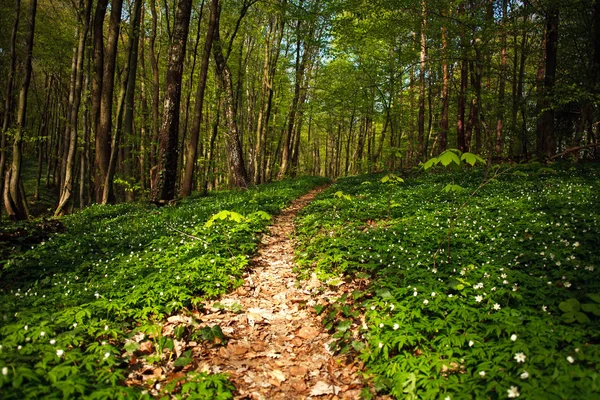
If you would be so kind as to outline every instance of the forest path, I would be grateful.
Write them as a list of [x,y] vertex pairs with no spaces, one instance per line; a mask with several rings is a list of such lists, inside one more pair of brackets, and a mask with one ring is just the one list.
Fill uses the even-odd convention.
[[312,191],[297,199],[274,220],[268,233],[263,236],[258,252],[252,262],[252,269],[246,274],[244,284],[232,293],[209,305],[200,318],[210,325],[219,324],[229,341],[226,346],[205,348],[197,361],[202,370],[228,373],[237,390],[236,399],[359,399],[362,385],[358,372],[360,368],[358,363],[346,364],[343,359],[332,356],[328,351],[327,343],[331,340],[331,336],[323,330],[322,325],[311,306],[320,301],[319,297],[336,297],[335,289],[315,290],[322,284],[315,278],[300,283],[292,269],[294,265],[293,221],[299,210],[308,204],[323,188]]

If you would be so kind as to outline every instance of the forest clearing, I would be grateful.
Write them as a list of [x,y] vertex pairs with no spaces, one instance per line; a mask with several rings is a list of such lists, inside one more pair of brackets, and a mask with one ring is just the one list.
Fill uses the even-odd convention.
[[600,304],[598,208],[600,143],[600,0],[6,0],[0,8],[0,398],[198,399],[600,399]]

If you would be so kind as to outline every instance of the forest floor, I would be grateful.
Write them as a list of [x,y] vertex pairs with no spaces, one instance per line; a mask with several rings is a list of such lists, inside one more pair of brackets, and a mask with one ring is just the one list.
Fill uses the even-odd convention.
[[360,375],[361,365],[356,361],[333,356],[327,347],[331,337],[323,328],[311,305],[326,302],[339,296],[340,288],[321,287],[322,283],[314,276],[309,280],[299,282],[293,270],[294,264],[293,221],[298,211],[309,203],[320,190],[316,189],[296,200],[276,218],[263,238],[258,251],[252,262],[253,268],[246,274],[244,284],[232,293],[211,304],[204,310],[206,314],[196,316],[204,322],[220,326],[228,340],[227,346],[198,347],[195,353],[201,368],[208,372],[229,374],[237,390],[236,398],[267,399],[354,399],[359,397],[363,384]]

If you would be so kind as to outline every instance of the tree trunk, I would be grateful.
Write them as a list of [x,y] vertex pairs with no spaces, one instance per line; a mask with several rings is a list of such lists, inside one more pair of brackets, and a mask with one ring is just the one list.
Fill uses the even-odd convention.
[[169,201],[174,199],[177,180],[178,143],[181,88],[186,47],[192,4],[192,0],[178,0],[174,21],[173,38],[169,50],[169,62],[166,75],[166,88],[163,115],[163,121],[159,137],[159,157],[158,168],[153,188],[152,197],[154,201]]
[[545,158],[551,156],[555,150],[554,119],[554,106],[552,105],[551,98],[556,79],[557,59],[558,37],[559,11],[556,6],[552,6],[547,10],[546,19],[546,29],[545,34],[546,38],[545,45],[545,70],[544,79],[538,106],[541,112],[537,120],[537,130],[536,143],[537,155],[541,158]]
[[[108,0],[98,0],[95,11],[93,26],[93,72],[91,90],[91,115],[92,119],[91,124],[94,135],[97,135],[99,126],[100,114],[100,107],[102,88],[104,61],[104,43],[103,28],[108,2]],[[98,180],[94,184],[99,185]]]
[[504,105],[505,98],[506,74],[508,73],[507,64],[507,50],[506,27],[508,0],[502,0],[502,15],[501,36],[500,40],[501,44],[501,63],[499,81],[498,104],[498,111],[496,125],[495,152],[497,157],[500,158],[502,153],[504,115],[505,111],[505,103]]
[[440,153],[447,149],[447,144],[449,124],[449,82],[448,55],[447,32],[447,27],[443,25],[442,30],[442,107],[440,121],[439,146]]
[[150,39],[149,53],[152,72],[152,130],[150,154],[150,165],[155,166],[157,162],[156,160],[157,150],[156,145],[158,141],[159,127],[160,126],[159,117],[160,89],[160,81],[158,61],[158,55],[155,48],[156,44],[157,30],[157,16],[155,0],[150,0],[151,13],[152,17],[152,27]]
[[[458,95],[457,122],[457,146],[460,151],[467,151],[465,136],[465,124],[466,96],[468,85],[469,64],[467,57],[467,46],[466,31],[463,27],[461,31],[460,44],[462,55],[460,74],[461,74],[459,91]],[[461,2],[458,9],[458,13],[459,19],[464,16],[465,8],[464,2]]]
[[85,47],[90,24],[90,20],[92,4],[92,0],[86,0],[85,9],[83,0],[79,1],[79,38],[76,61],[74,67],[75,83],[73,93],[73,102],[70,108],[70,130],[68,148],[66,160],[64,180],[62,184],[61,194],[58,205],[55,211],[55,216],[63,214],[65,207],[72,197],[77,144],[78,118],[83,86],[84,69]]
[[[133,18],[131,24],[129,51],[129,67],[127,79],[127,86],[125,98],[125,111],[123,125],[123,137],[125,138],[124,151],[125,156],[124,165],[124,171],[125,179],[132,185],[134,180],[133,173],[133,161],[130,156],[131,152],[131,144],[133,140],[134,99],[136,84],[140,32],[142,28],[140,25],[143,0],[135,0],[133,7]],[[126,187],[125,196],[127,202],[132,202],[136,196],[132,187]],[[109,177],[109,185],[112,185],[113,176]],[[111,169],[109,165],[109,173]]]
[[[104,56],[103,74],[102,81],[102,89],[100,101],[99,125],[96,134],[96,201],[101,203],[104,192],[104,189],[110,161],[111,145],[112,113],[114,86],[114,78],[116,63],[117,48],[121,21],[121,15],[123,0],[113,0],[111,4],[111,10],[106,49]],[[110,201],[115,200],[111,197]]]
[[23,220],[28,218],[21,178],[22,147],[25,121],[26,123],[27,98],[32,72],[32,57],[34,42],[35,22],[37,7],[37,0],[31,0],[31,7],[28,31],[26,41],[26,56],[24,66],[24,76],[19,96],[17,122],[13,145],[12,163],[10,168],[7,172],[5,180],[8,185],[5,189],[4,194],[4,201],[7,212],[11,219],[16,220]]
[[[15,14],[11,36],[10,47],[10,66],[7,78],[5,106],[2,129],[0,133],[0,195],[4,194],[6,155],[6,133],[11,123],[11,116],[13,112],[13,98],[14,78],[16,71],[16,63],[17,59],[16,54],[16,39],[18,31],[20,8],[20,4],[21,0],[15,0]],[[0,207],[0,217],[1,215],[2,207]]]
[[226,144],[226,150],[229,168],[233,186],[240,188],[248,188],[248,181],[239,135],[234,108],[235,107],[231,73],[223,55],[223,51],[220,36],[220,25],[219,21],[220,17],[220,7],[217,7],[217,20],[214,35],[213,50],[216,66],[216,71],[219,78],[220,85],[224,93],[225,118],[227,123]]
[[196,101],[194,111],[194,116],[190,132],[190,141],[187,149],[185,169],[182,187],[180,195],[184,197],[190,196],[193,186],[193,178],[196,161],[197,161],[198,147],[200,135],[200,127],[202,120],[202,114],[204,102],[204,96],[207,80],[210,56],[215,30],[217,24],[218,0],[212,0],[210,8],[210,17],[202,57],[198,85],[196,93]]
[[426,157],[425,150],[424,136],[425,128],[425,84],[426,62],[427,51],[426,38],[426,28],[427,24],[426,5],[425,0],[423,0],[422,4],[420,42],[420,62],[419,85],[419,102],[418,125],[418,138],[417,136],[419,158],[422,160]]

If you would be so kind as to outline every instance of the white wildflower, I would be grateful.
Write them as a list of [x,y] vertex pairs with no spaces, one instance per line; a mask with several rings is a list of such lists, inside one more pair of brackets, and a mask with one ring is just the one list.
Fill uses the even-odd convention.
[[514,359],[519,363],[524,363],[526,359],[526,355],[524,353],[520,352],[514,355]]
[[519,388],[515,386],[511,386],[511,388],[507,390],[509,399],[510,398],[515,398],[520,396],[519,389]]

